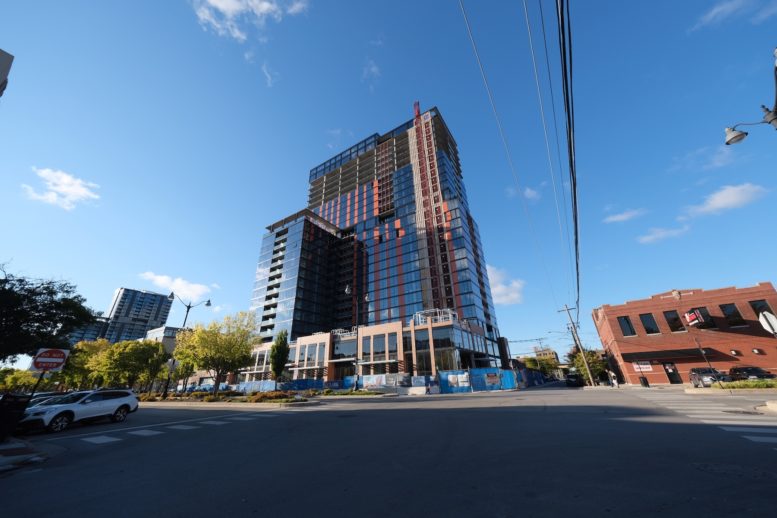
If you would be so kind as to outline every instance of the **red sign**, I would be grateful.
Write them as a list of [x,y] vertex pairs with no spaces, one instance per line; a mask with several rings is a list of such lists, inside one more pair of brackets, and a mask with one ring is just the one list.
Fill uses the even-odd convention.
[[693,326],[697,325],[704,322],[704,319],[701,314],[699,310],[692,310],[684,315],[688,325]]
[[70,351],[61,349],[39,349],[32,362],[34,369],[41,371],[53,371],[60,370],[63,366]]

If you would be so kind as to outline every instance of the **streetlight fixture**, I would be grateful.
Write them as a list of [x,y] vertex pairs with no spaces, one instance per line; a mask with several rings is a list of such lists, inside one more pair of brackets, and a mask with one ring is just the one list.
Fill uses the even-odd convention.
[[[209,299],[193,305],[191,302],[187,303],[173,292],[171,292],[167,298],[172,302],[177,298],[186,308],[186,312],[182,327],[185,328],[189,313],[192,308],[200,305],[205,304],[205,307],[211,307],[211,300]],[[168,374],[162,396],[162,399],[166,399],[171,379],[172,372],[176,362],[172,360],[173,364],[168,367]]]
[[204,304],[207,308],[212,306],[210,299],[201,302],[197,304],[187,303],[173,292],[172,291],[168,297],[168,300],[172,302],[177,298],[186,307],[186,311],[185,318],[182,325],[182,328],[185,328],[188,317],[189,312],[192,308]]
[[[760,106],[765,114],[762,121],[751,123],[740,123],[733,126],[725,128],[725,135],[726,133],[725,144],[728,145],[735,144],[744,140],[748,133],[737,129],[738,126],[748,126],[753,125],[768,124],[772,126],[777,130],[777,59],[775,59],[774,73],[775,83],[775,100],[773,108],[771,109],[764,105]],[[777,58],[777,47],[774,52],[775,58]]]

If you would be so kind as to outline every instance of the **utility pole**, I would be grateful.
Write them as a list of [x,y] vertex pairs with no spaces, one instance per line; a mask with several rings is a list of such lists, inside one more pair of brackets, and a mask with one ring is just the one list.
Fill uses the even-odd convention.
[[594,386],[594,381],[588,362],[586,355],[586,352],[578,335],[576,327],[574,322],[571,316],[570,309],[577,309],[575,308],[570,308],[565,304],[563,310],[559,310],[558,312],[565,311],[568,316],[570,324],[570,329],[572,333],[575,344],[582,356],[585,367],[590,381],[592,386]]

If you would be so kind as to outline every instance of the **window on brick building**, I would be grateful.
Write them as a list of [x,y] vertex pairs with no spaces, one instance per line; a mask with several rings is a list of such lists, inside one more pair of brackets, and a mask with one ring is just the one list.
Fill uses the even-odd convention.
[[668,326],[672,332],[682,332],[686,330],[678,313],[675,309],[670,311],[664,311],[664,316]]
[[695,327],[702,329],[717,328],[717,326],[706,307],[697,307],[690,310],[693,311],[699,311],[702,317],[703,322],[702,322]]
[[637,334],[628,316],[622,316],[617,318],[618,322],[620,326],[623,336],[633,336]]
[[751,307],[756,315],[756,316],[760,316],[760,312],[767,311],[774,314],[767,302],[764,300],[756,300],[754,301],[748,301]]
[[746,321],[742,317],[735,304],[731,303],[729,304],[723,304],[719,306],[727,322],[730,327],[741,326],[747,325]]
[[644,328],[647,334],[660,334],[660,331],[654,318],[651,312],[644,314],[640,314],[639,317]]

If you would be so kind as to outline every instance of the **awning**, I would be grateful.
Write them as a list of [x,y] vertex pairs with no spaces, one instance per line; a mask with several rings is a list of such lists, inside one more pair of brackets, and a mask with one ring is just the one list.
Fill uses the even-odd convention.
[[[704,361],[704,356],[698,348],[692,348],[688,349],[659,350],[629,353],[622,353],[621,355],[624,361],[629,362],[645,360],[679,360],[683,359],[688,360]],[[721,354],[720,352],[709,348],[704,348],[704,352],[709,359]]]

